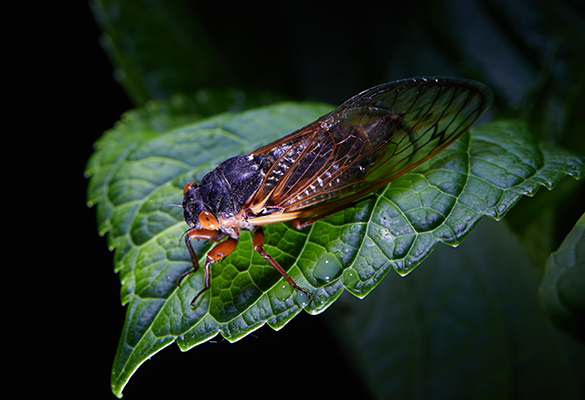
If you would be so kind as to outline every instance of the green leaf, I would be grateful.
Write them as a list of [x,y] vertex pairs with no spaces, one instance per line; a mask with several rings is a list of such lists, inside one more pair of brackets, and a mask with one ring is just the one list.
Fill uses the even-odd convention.
[[541,273],[533,266],[520,241],[505,224],[487,220],[481,222],[470,237],[456,249],[440,245],[426,260],[424,266],[407,278],[388,276],[371,295],[361,301],[343,295],[326,315],[333,326],[332,331],[347,351],[352,363],[378,399],[440,398],[471,399],[533,399],[548,398],[579,399],[578,374],[574,372],[569,360],[573,355],[583,368],[585,350],[574,342],[564,341],[550,327],[540,308],[537,293]]
[[235,84],[235,80],[222,58],[211,45],[200,27],[194,22],[184,4],[178,1],[94,0],[92,4],[93,13],[103,32],[101,42],[116,69],[116,77],[136,105],[143,105],[150,99],[170,98],[174,93],[192,93],[202,88],[217,85]]
[[[402,275],[409,273],[428,256],[439,241],[453,246],[459,244],[485,214],[499,220],[524,195],[533,195],[541,185],[551,189],[566,173],[580,178],[584,172],[585,161],[562,149],[536,144],[523,122],[502,121],[484,125],[463,136],[447,149],[354,207],[321,220],[301,232],[284,223],[267,225],[265,250],[281,264],[298,284],[314,293],[311,299],[292,290],[275,270],[253,250],[249,232],[244,232],[236,250],[222,262],[212,265],[212,288],[202,296],[194,310],[188,304],[203,285],[203,270],[191,275],[180,289],[176,284],[177,278],[190,268],[190,258],[180,238],[187,227],[182,218],[182,209],[160,203],[181,203],[183,185],[188,181],[197,180],[229,156],[248,152],[314,120],[331,109],[328,105],[305,103],[284,103],[239,113],[227,113],[179,127],[170,124],[168,132],[147,130],[143,134],[130,123],[122,132],[119,127],[105,135],[87,170],[91,176],[89,200],[97,204],[101,232],[109,231],[109,245],[116,249],[115,261],[122,285],[122,302],[128,305],[126,321],[113,367],[112,390],[118,394],[141,363],[175,340],[183,351],[220,334],[232,343],[266,324],[278,330],[304,309],[313,315],[324,311],[346,290],[359,297],[365,297],[392,268]],[[194,244],[195,251],[202,256],[211,246],[202,242]]]
[[585,214],[583,214],[557,251],[547,259],[545,274],[539,289],[540,297],[545,310],[553,322],[562,329],[579,340],[584,341],[583,333],[585,329]]

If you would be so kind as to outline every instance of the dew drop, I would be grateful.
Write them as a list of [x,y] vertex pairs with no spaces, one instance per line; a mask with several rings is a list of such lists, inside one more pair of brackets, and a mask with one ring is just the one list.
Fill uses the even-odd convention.
[[341,274],[342,268],[341,264],[337,257],[334,254],[328,253],[321,257],[318,262],[317,262],[313,271],[313,276],[317,279],[323,282],[328,282],[336,278]]
[[304,293],[299,291],[295,291],[295,294],[293,295],[293,299],[296,304],[302,307],[304,307],[309,304],[310,298]]
[[293,288],[286,282],[279,282],[275,288],[274,293],[277,298],[282,301],[284,301],[289,298],[293,291]]
[[350,288],[354,288],[357,284],[359,280],[359,278],[357,272],[353,268],[349,268],[344,271],[343,276],[343,278],[342,276],[344,286]]

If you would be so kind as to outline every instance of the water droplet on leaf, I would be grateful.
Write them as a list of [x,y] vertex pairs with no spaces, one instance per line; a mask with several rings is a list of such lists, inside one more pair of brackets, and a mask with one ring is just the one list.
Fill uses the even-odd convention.
[[357,273],[353,268],[349,268],[344,271],[343,276],[343,278],[342,276],[344,286],[349,287],[347,288],[352,288],[356,286],[359,280]]
[[342,268],[341,264],[337,257],[334,254],[328,253],[321,257],[318,262],[317,262],[313,271],[313,276],[317,279],[323,282],[328,282],[336,278],[341,274]]
[[300,306],[302,307],[307,306],[310,300],[309,296],[308,296],[302,292],[298,291],[295,291],[295,293],[293,297],[295,303]]
[[293,288],[286,282],[280,282],[276,287],[274,293],[277,298],[282,301],[284,301],[289,298],[293,291]]

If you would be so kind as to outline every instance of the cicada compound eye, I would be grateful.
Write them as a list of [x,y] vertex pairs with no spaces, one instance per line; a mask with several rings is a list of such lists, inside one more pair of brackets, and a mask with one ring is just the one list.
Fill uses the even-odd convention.
[[207,211],[201,211],[199,215],[199,221],[203,228],[209,230],[217,230],[218,228],[218,222],[215,216],[211,213]]
[[183,194],[186,195],[187,192],[192,185],[193,187],[194,182],[190,182],[186,184],[183,190]]

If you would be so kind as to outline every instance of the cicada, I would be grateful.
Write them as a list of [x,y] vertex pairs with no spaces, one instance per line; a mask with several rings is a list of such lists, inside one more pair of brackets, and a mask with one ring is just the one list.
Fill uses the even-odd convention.
[[451,78],[427,78],[421,77],[396,81],[379,85],[359,93],[316,121],[282,138],[244,155],[238,155],[221,163],[198,183],[188,182],[184,188],[183,208],[185,221],[190,226],[185,235],[185,242],[194,266],[179,278],[178,284],[199,267],[198,257],[191,244],[192,239],[202,239],[218,243],[207,253],[204,266],[205,278],[204,288],[191,300],[192,307],[200,295],[211,287],[210,265],[228,256],[236,247],[242,229],[253,231],[253,248],[277,270],[292,287],[310,296],[310,292],[296,284],[283,267],[264,250],[263,225],[288,221],[299,231],[320,219],[355,205],[357,201],[405,173],[447,147],[472,125],[491,103],[493,94],[488,87],[475,81]]

